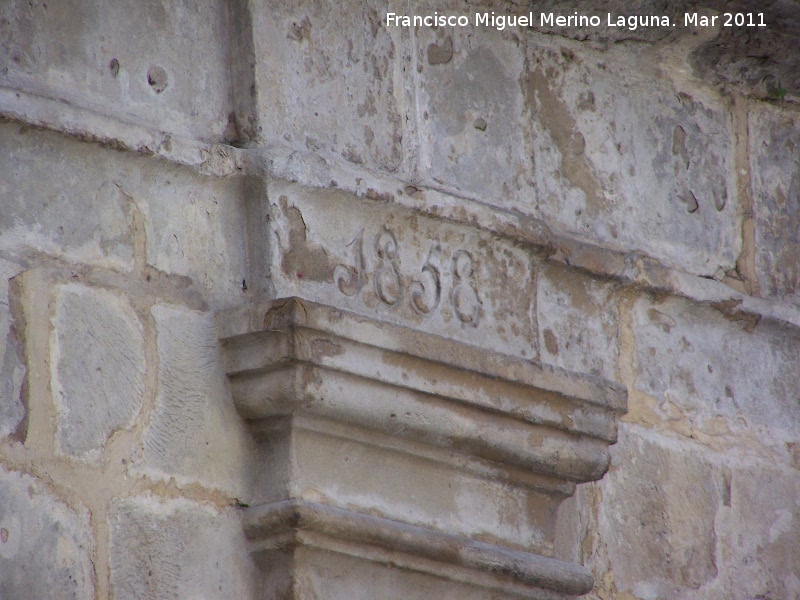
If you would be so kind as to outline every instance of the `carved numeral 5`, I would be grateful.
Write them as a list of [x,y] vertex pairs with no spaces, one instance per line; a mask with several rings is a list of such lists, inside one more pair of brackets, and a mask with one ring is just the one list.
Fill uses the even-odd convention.
[[441,274],[438,265],[441,248],[437,243],[430,248],[427,258],[421,269],[421,276],[419,280],[414,280],[409,287],[412,308],[419,314],[427,315],[436,309],[439,304],[441,296]]

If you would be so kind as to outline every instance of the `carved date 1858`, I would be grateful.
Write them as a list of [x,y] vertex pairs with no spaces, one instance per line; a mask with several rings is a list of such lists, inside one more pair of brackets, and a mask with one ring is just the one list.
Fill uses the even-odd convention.
[[[405,292],[399,266],[399,247],[395,235],[384,225],[374,238],[374,269],[370,277],[364,249],[364,229],[360,230],[346,248],[350,264],[338,264],[333,273],[334,282],[341,293],[351,297],[357,295],[371,278],[376,296],[389,307],[396,307],[402,302]],[[451,269],[452,279],[448,298],[457,318],[466,325],[477,326],[481,318],[482,303],[474,281],[475,266],[473,257],[467,250],[459,249],[451,255]],[[433,242],[417,277],[408,285],[408,300],[411,307],[418,314],[426,316],[434,312],[441,304],[443,285],[442,277],[443,251],[440,244]]]

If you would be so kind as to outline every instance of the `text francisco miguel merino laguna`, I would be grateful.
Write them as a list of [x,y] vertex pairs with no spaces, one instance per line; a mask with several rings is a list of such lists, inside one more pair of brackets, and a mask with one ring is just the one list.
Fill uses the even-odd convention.
[[721,15],[704,15],[700,13],[684,13],[683,18],[674,20],[664,15],[614,15],[607,13],[605,21],[598,15],[584,15],[576,12],[570,15],[560,15],[553,13],[540,13],[536,20],[533,12],[521,15],[496,14],[492,12],[475,13],[472,22],[467,15],[444,15],[437,12],[425,15],[404,15],[386,12],[386,26],[411,27],[433,27],[456,26],[465,27],[470,25],[496,28],[500,30],[511,27],[599,27],[603,25],[610,27],[624,27],[633,31],[639,27],[702,26],[714,26],[718,24],[725,26],[765,27],[764,13],[725,13]]

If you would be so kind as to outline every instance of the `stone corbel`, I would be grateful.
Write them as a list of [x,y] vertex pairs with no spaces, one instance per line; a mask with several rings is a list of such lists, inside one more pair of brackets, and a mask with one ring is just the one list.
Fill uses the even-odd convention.
[[291,297],[232,310],[219,316],[219,328],[234,401],[240,414],[250,423],[261,452],[243,525],[263,574],[263,598],[508,598],[570,599],[590,591],[594,579],[586,568],[553,558],[556,510],[578,483],[600,479],[609,465],[608,446],[616,441],[617,420],[626,409],[626,392],[620,385],[593,376],[571,373],[529,360],[317,302]]

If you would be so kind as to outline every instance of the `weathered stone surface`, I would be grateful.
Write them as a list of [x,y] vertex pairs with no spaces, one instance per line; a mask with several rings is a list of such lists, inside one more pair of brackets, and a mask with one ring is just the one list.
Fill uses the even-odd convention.
[[[794,42],[800,35],[800,6],[790,0],[764,0],[757,2],[750,0],[715,0],[703,4],[721,13],[719,25],[730,24],[718,28],[718,35],[694,52],[693,63],[704,78],[710,78],[728,88],[752,97],[774,100],[790,99],[796,102],[800,99],[800,58],[794,48]],[[724,18],[724,13],[731,14],[731,19]],[[737,14],[741,16],[737,27]]]
[[[728,517],[722,539],[726,544],[722,554],[725,578],[721,581],[719,598],[729,597],[747,599],[779,599],[800,597],[800,575],[797,571],[797,558],[800,554],[800,480],[796,470],[782,471],[756,464],[732,468],[725,504]],[[732,595],[725,590],[736,590]]]
[[[11,0],[0,7],[0,84],[47,97],[56,98],[128,121],[133,120],[175,133],[211,140],[235,139],[236,132],[229,129],[229,115],[232,109],[228,63],[228,25],[227,4],[219,0],[201,0],[190,7],[176,1],[143,4],[134,0],[110,3],[97,0],[89,2],[68,0],[46,3]],[[197,58],[202,46],[202,61]]]
[[131,427],[142,406],[146,365],[143,343],[142,325],[128,303],[118,295],[107,291],[70,283],[57,288],[51,340],[51,385],[58,416],[58,446],[61,452],[74,456],[84,457],[96,454],[116,429]]
[[615,379],[619,351],[618,344],[618,299],[613,285],[598,281],[580,272],[548,262],[540,271],[537,281],[537,307],[540,355],[543,362],[556,365],[572,371],[593,373],[611,379]]
[[800,214],[800,119],[795,112],[764,105],[756,108],[751,112],[749,125],[753,202],[753,211],[755,218],[755,251],[757,275],[761,293],[770,296],[786,297],[796,304],[800,303]]
[[242,294],[242,280],[248,277],[246,266],[243,180],[208,177],[147,158],[128,155],[46,133],[0,123],[0,160],[7,175],[0,182],[0,194],[5,200],[0,220],[0,249],[16,254],[42,252],[71,261],[125,270],[133,269],[136,237],[145,243],[143,261],[164,273],[189,277],[196,288],[210,291],[209,300],[223,305],[238,302]]
[[249,276],[246,266],[245,235],[245,201],[241,180],[198,176],[187,170],[173,167],[166,169],[147,164],[140,171],[130,170],[128,178],[117,181],[121,191],[133,195],[144,216],[147,245],[146,256],[147,264],[164,273],[188,277],[195,288],[205,291],[204,295],[214,306],[228,306],[242,302],[244,290],[243,285]]
[[245,548],[244,537],[238,517],[232,510],[219,511],[209,506],[182,499],[161,500],[151,496],[139,496],[116,500],[112,503],[109,516],[111,579],[114,597],[120,600],[137,600],[142,598],[177,599],[200,598],[211,600],[255,598],[253,571]]
[[160,303],[151,310],[155,320],[158,349],[158,377],[156,402],[144,440],[141,461],[136,464],[137,469],[156,479],[175,479],[182,483],[198,482],[244,498],[246,475],[252,467],[253,452],[248,444],[248,437],[230,399],[219,355],[215,322],[213,316]]
[[612,571],[616,587],[620,592],[628,592],[643,600],[692,597],[691,592],[717,577],[717,537],[715,531],[715,518],[722,505],[723,474],[694,447],[655,436],[640,428],[622,425],[620,429],[620,440],[612,449],[612,469],[598,486],[602,493],[598,532],[607,550],[610,564],[602,569]]
[[0,469],[0,596],[5,600],[28,600],[42,598],[51,598],[61,600],[91,600],[95,598],[92,559],[93,543],[90,531],[88,511],[76,512],[51,495],[37,478]]
[[[396,35],[391,35],[382,23],[386,6],[382,0],[344,4],[330,0],[289,4],[276,0],[259,0],[253,3],[255,66],[258,111],[264,138],[270,142],[288,144],[297,149],[305,149],[325,155],[338,155],[351,163],[393,172],[400,168],[403,158],[404,86],[396,67],[403,49],[398,46]],[[347,127],[341,127],[342,122],[352,123]]]
[[533,116],[537,201],[520,207],[551,225],[618,248],[637,249],[688,272],[712,276],[720,268],[731,269],[738,253],[737,206],[733,176],[731,119],[720,99],[697,88],[674,84],[649,65],[661,58],[645,49],[636,53],[618,49],[599,54],[570,44],[540,39],[528,45],[529,71],[527,90]]
[[3,209],[0,215],[0,249],[13,252],[31,251],[42,252],[71,260],[118,268],[131,268],[133,255],[131,203],[108,180],[122,157],[113,154],[110,161],[99,158],[105,153],[95,146],[80,144],[56,135],[33,130],[9,123],[0,123],[0,169],[5,174],[0,180],[0,195],[3,199]]
[[500,32],[486,27],[448,28],[421,28],[416,38],[420,140],[419,165],[420,173],[431,186],[445,188],[497,206],[516,206],[528,200],[532,192],[533,167],[528,109],[520,82],[524,69],[525,57],[517,31]]
[[8,436],[17,432],[26,416],[26,408],[22,394],[22,390],[26,369],[24,360],[20,331],[13,329],[15,325],[11,311],[9,297],[9,279],[21,271],[22,267],[4,260],[0,259],[0,442]]
[[316,191],[300,186],[277,181],[270,183],[270,279],[276,297],[295,296],[330,303],[343,308],[501,352],[531,358],[535,357],[538,338],[536,331],[534,270],[537,260],[535,253],[475,229],[453,225],[375,200],[359,200],[339,191]]
[[[798,335],[768,322],[755,325],[754,316],[736,312],[736,303],[717,306],[718,310],[694,305],[674,298],[655,303],[643,298],[635,303],[633,314],[635,349],[633,364],[636,388],[655,398],[658,403],[655,410],[664,419],[682,423],[689,432],[693,426],[713,434],[728,434],[744,427],[770,427],[772,435],[790,438],[800,425],[800,408],[797,392],[800,387],[800,373],[797,368]],[[721,426],[719,416],[725,421]]]

